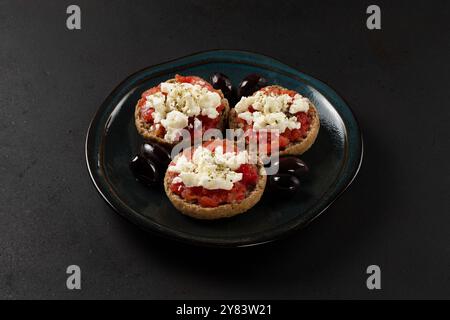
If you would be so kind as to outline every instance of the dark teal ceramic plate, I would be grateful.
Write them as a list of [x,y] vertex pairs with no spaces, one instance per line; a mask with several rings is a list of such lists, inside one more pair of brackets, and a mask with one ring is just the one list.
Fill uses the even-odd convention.
[[[262,55],[238,51],[219,50],[199,53],[147,68],[128,77],[108,96],[95,115],[88,130],[85,150],[88,169],[96,188],[109,205],[126,218],[147,230],[174,239],[194,244],[226,247],[255,245],[272,241],[304,226],[323,212],[349,185],[356,175],[361,164],[363,149],[361,133],[356,120],[348,105],[329,86],[278,61]],[[196,75],[208,79],[212,72],[221,72],[229,76],[236,85],[246,74],[259,73],[271,82],[297,91],[312,100],[320,113],[321,127],[316,142],[302,157],[311,168],[309,179],[303,183],[301,192],[291,199],[281,201],[265,194],[260,202],[248,212],[229,219],[212,221],[199,221],[180,214],[167,199],[163,190],[150,189],[135,180],[128,167],[130,159],[137,151],[141,140],[134,126],[134,110],[136,102],[143,91],[179,73],[185,75]]]

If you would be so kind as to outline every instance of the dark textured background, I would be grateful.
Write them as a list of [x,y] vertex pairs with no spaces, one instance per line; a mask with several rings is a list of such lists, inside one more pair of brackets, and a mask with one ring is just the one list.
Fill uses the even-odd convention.
[[[367,1],[295,1],[278,4],[260,1],[94,1],[23,1],[0,1],[0,298],[363,298],[450,298],[450,269],[449,148],[449,42],[449,1],[413,3],[409,1],[376,2],[382,9],[382,31],[368,31],[365,26]],[[115,214],[97,194],[88,176],[84,158],[84,143],[87,127],[96,109],[112,89],[129,74],[144,67],[198,51],[215,48],[244,49],[270,55],[331,85],[350,103],[359,120],[365,137],[365,157],[358,177],[348,191],[324,214],[304,230],[285,240],[259,247],[235,250],[217,250],[188,247],[148,235]],[[82,31],[67,31],[65,8],[72,3],[80,5],[82,12]],[[71,263],[82,267],[82,291],[67,291],[65,269]],[[367,291],[365,268],[372,263],[382,268],[382,291]]]

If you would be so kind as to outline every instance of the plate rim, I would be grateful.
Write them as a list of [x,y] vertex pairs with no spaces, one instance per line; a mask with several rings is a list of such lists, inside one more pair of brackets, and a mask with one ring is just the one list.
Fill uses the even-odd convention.
[[[358,174],[362,165],[364,154],[364,142],[361,128],[353,110],[345,99],[333,88],[322,80],[304,73],[277,59],[267,55],[243,50],[218,49],[200,51],[156,64],[151,65],[141,69],[129,75],[113,88],[100,105],[95,112],[89,124],[86,135],[84,148],[86,164],[90,178],[100,196],[116,213],[137,225],[142,229],[165,238],[195,245],[211,247],[247,247],[259,245],[272,242],[285,237],[305,227],[320,216],[346,191],[353,182]],[[317,82],[336,95],[344,104],[353,119],[359,143],[358,147],[360,151],[356,166],[352,167],[352,171],[344,181],[344,185],[336,194],[332,194],[325,207],[315,213],[313,217],[304,221],[294,218],[268,233],[270,236],[255,236],[255,238],[240,238],[236,240],[226,241],[220,241],[209,237],[197,236],[180,231],[174,230],[169,227],[161,225],[145,217],[126,205],[115,204],[106,196],[107,191],[102,189],[98,184],[96,179],[102,179],[97,174],[95,167],[91,168],[89,149],[89,145],[95,137],[94,136],[93,127],[101,115],[104,108],[108,105],[108,101],[111,96],[118,93],[119,89],[131,79],[142,72],[190,58],[210,54],[228,54],[226,53],[263,58],[275,63],[291,72],[295,72]],[[101,149],[95,152],[96,158],[100,158]],[[118,197],[110,192],[108,192],[112,198]],[[339,114],[334,105],[332,104],[333,109]],[[324,93],[313,86],[317,90],[323,95]],[[119,198],[114,201],[122,202]]]

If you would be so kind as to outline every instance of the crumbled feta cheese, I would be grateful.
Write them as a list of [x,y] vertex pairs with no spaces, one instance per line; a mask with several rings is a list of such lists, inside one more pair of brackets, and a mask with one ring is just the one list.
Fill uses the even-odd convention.
[[215,93],[216,92],[207,91],[206,93],[200,96],[198,104],[202,106],[202,115],[205,115],[212,119],[216,118],[219,114],[217,110],[216,111],[217,106],[219,106],[221,102],[221,98],[219,94]]
[[172,181],[173,184],[180,183],[182,182],[182,179],[179,177],[175,177]]
[[181,129],[185,128],[188,124],[188,116],[187,116],[181,112],[174,110],[175,111],[170,111],[167,115],[166,119],[161,119],[161,123],[166,130],[166,134],[163,138],[171,142],[176,141],[180,135]]
[[[309,108],[309,100],[297,93],[294,97],[292,97],[286,94],[278,95],[268,94],[262,91],[258,91],[253,96],[247,97],[242,97],[235,107],[235,111],[238,113],[238,117],[244,120],[249,124],[253,124],[253,128],[256,130],[263,129],[278,129],[282,133],[287,129],[299,129],[301,125],[295,116],[289,116],[289,114],[294,115],[298,112],[306,112]],[[250,105],[255,110],[252,114],[249,110]]]
[[308,111],[309,107],[309,99],[306,98],[301,96],[301,95],[298,94],[294,96],[294,100],[292,104],[289,109],[290,114],[294,114],[300,112],[304,112]]
[[238,116],[247,122],[247,124],[251,124],[253,121],[253,116],[251,112],[247,111],[244,112],[239,114]]
[[[154,108],[155,110],[152,114],[155,123],[161,123],[166,130],[166,134],[165,139],[171,142],[175,141],[179,131],[181,123],[186,123],[183,128],[187,126],[187,118],[200,115],[204,115],[212,119],[216,118],[220,114],[216,109],[221,103],[221,98],[219,94],[197,84],[183,83],[174,82],[176,83],[163,82],[161,85],[161,91],[150,95],[146,97],[146,102],[143,108]],[[177,111],[170,120],[168,118],[171,113]],[[181,112],[185,117],[180,116]]]
[[254,96],[244,97],[243,96],[240,100],[235,106],[235,110],[237,113],[241,113],[242,112],[247,111],[249,106],[255,104],[256,100],[257,102],[257,98],[256,96],[258,93]]
[[234,183],[242,180],[243,175],[234,171],[238,169],[240,165],[248,162],[248,151],[234,152],[224,152],[223,148],[219,145],[214,152],[201,146],[194,151],[191,162],[183,155],[179,156],[175,161],[175,165],[169,166],[168,171],[180,174],[171,182],[176,183],[182,182],[186,187],[195,187],[200,186],[211,190],[218,189],[231,190]]

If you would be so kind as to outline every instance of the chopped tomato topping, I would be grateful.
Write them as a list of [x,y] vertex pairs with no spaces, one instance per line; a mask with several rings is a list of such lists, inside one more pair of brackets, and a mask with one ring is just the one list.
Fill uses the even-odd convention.
[[[220,116],[213,119],[212,119],[205,115],[198,115],[196,118],[202,122],[202,126],[204,131],[205,131],[212,128],[216,128],[219,122],[220,118]],[[194,117],[191,118],[194,120]]]
[[249,164],[243,164],[235,171],[243,174],[243,177],[241,181],[246,185],[255,185],[258,180],[258,175],[257,168],[255,165]]
[[265,87],[260,90],[268,94],[272,93],[276,95],[281,95],[286,94],[292,97],[293,97],[298,93],[294,91],[282,88],[274,87]]
[[290,133],[290,140],[296,141],[300,139],[302,137],[301,130],[299,129],[293,129]]
[[172,183],[170,186],[170,190],[175,193],[177,194],[181,194],[182,193],[184,188],[184,184],[182,183]]
[[305,137],[307,133],[310,128],[310,120],[308,114],[304,112],[300,112],[296,114],[297,120],[301,123],[300,134],[301,137]]
[[280,148],[284,148],[290,143],[290,139],[282,134],[279,137],[279,146]]
[[207,196],[203,196],[199,198],[199,204],[204,207],[217,207],[220,203],[220,202],[213,198]]
[[237,182],[236,182],[233,187],[233,189],[228,192],[227,197],[227,202],[230,203],[237,201],[242,201],[244,198],[245,200],[247,188],[246,187],[243,183]]
[[153,87],[149,89],[142,93],[141,97],[144,98],[148,96],[156,93],[161,91],[161,85],[160,85]]
[[242,201],[246,196],[247,187],[242,182],[236,182],[231,190],[209,190],[202,187],[186,187],[181,183],[171,184],[170,190],[184,199],[189,202],[196,202],[205,207],[215,207],[221,204],[228,203],[232,203],[238,201]]
[[210,84],[203,79],[197,76],[182,76],[177,74],[175,77],[176,81],[180,83],[189,83],[195,85],[195,84],[199,85],[208,89],[208,90],[215,91],[211,84]]
[[215,109],[220,113],[225,107],[222,103],[221,105],[220,105]]
[[152,115],[155,110],[153,108],[149,108],[149,109],[143,112],[142,111],[142,116],[143,120],[147,122],[148,123],[152,123],[153,121],[153,117]]

